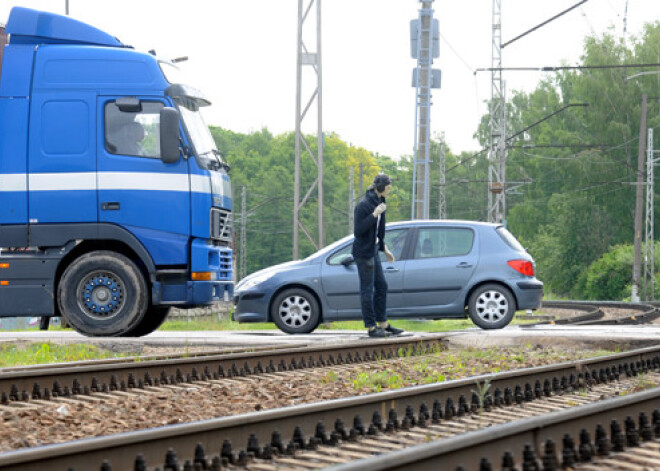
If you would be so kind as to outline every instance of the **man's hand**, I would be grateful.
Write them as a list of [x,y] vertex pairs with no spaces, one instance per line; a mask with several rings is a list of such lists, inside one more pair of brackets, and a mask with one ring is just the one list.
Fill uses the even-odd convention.
[[385,203],[381,203],[374,209],[373,216],[377,218],[379,215],[386,211],[386,205]]
[[396,260],[394,255],[391,253],[387,247],[386,246],[384,252],[388,262],[392,263]]

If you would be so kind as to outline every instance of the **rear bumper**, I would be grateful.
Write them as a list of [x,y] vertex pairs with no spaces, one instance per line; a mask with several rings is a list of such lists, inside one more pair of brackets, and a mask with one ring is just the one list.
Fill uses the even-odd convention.
[[530,280],[524,280],[516,282],[516,295],[518,303],[518,310],[531,309],[538,309],[541,304],[543,296],[543,289],[544,285],[541,281],[534,279]]
[[188,281],[184,284],[163,284],[159,282],[154,282],[152,290],[152,303],[155,305],[183,305],[188,307],[209,305],[221,301],[230,301],[233,296],[233,283],[229,281]]

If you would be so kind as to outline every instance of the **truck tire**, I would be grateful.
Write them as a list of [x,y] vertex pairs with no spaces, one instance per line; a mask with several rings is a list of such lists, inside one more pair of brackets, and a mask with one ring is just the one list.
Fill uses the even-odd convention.
[[507,288],[499,284],[491,283],[482,286],[475,290],[469,298],[468,307],[468,312],[471,319],[475,324],[483,329],[501,329],[510,323],[515,313],[516,304],[512,294]]
[[145,315],[141,323],[137,325],[134,329],[130,330],[123,335],[127,337],[139,337],[147,335],[158,329],[166,319],[170,311],[170,306],[149,306]]
[[282,331],[289,334],[304,334],[309,333],[316,329],[320,321],[320,309],[314,296],[307,290],[300,288],[291,288],[285,290],[278,295],[273,302],[271,310],[271,316],[273,321],[278,327]]
[[137,265],[124,255],[108,251],[94,251],[82,256],[69,265],[63,274],[58,287],[58,301],[60,310],[69,325],[80,333],[90,336],[123,336],[140,325],[147,311],[149,300],[147,284]]

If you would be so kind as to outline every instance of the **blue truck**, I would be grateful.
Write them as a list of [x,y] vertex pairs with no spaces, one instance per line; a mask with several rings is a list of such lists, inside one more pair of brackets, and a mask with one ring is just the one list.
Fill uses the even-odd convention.
[[109,34],[66,16],[16,7],[11,10],[0,45],[0,317],[61,317],[77,331],[88,336],[142,336],[160,327],[172,306],[185,308],[208,305],[232,297],[232,195],[227,163],[223,160],[199,110],[211,104],[200,91],[180,81],[181,73],[174,62],[134,50]]

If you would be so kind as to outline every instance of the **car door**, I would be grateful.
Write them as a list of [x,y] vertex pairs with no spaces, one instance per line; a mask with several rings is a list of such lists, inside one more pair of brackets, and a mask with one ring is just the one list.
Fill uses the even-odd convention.
[[445,306],[457,303],[459,295],[463,292],[476,268],[478,260],[478,250],[475,231],[468,227],[421,226],[413,237],[412,257],[406,262],[404,276],[404,303],[411,313],[431,313],[440,306]]
[[[348,264],[340,263],[351,255],[352,243],[348,243],[331,254],[323,261],[321,270],[323,293],[327,305],[337,318],[361,318],[359,277],[356,264],[352,262]],[[397,260],[392,263],[385,261],[384,253],[381,256],[383,270],[388,287],[387,307],[394,309],[403,307],[403,269],[405,265],[405,261],[401,259],[409,232],[409,228],[395,228],[386,230],[385,241]]]

